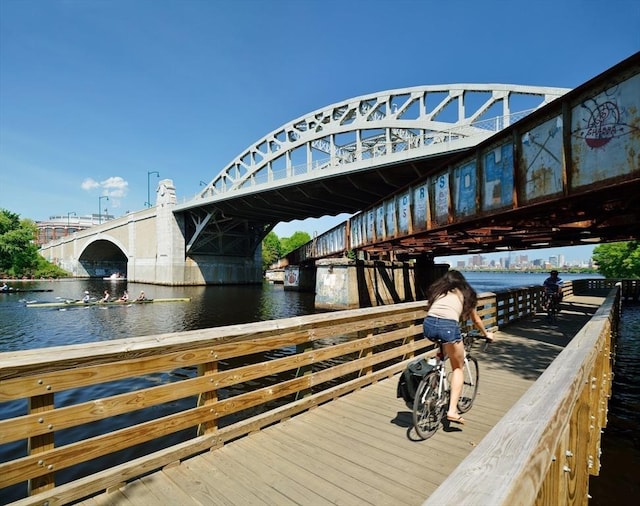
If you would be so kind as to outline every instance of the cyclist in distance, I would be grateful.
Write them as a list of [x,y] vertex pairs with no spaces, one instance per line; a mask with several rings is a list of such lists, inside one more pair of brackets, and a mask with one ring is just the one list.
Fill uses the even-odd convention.
[[447,415],[447,421],[464,425],[464,420],[458,412],[457,407],[463,384],[463,368],[465,352],[461,334],[460,321],[469,319],[491,343],[494,339],[493,333],[486,330],[481,319],[476,310],[477,300],[477,294],[460,272],[455,270],[450,270],[445,275],[434,282],[427,289],[427,315],[424,320],[423,331],[426,338],[437,343],[442,343],[444,353],[449,357],[452,369],[450,385],[450,400]]
[[562,295],[561,287],[562,285],[562,280],[559,276],[557,270],[552,270],[549,277],[544,280],[543,284],[546,292],[555,295],[560,302]]

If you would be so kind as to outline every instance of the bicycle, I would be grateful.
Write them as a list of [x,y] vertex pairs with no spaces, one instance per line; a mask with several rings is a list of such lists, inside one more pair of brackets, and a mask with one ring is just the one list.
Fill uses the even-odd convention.
[[543,306],[547,313],[547,321],[555,321],[560,309],[559,305],[560,301],[560,295],[559,293],[546,290],[544,294]]
[[[429,358],[428,363],[434,368],[425,375],[417,387],[413,405],[413,425],[418,436],[422,439],[427,439],[435,434],[446,415],[449,403],[450,384],[445,366],[448,358],[443,351],[443,345],[439,343],[439,350],[435,357]],[[473,343],[476,339],[484,339],[487,345],[489,341],[477,331],[462,332],[465,351],[463,374],[464,380],[461,394],[457,406],[459,413],[465,413],[471,409],[477,394],[479,379],[478,360],[470,354]]]

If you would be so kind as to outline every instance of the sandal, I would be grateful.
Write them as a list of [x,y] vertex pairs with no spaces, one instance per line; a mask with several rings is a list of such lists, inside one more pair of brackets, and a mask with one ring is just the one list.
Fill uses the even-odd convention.
[[464,425],[465,421],[463,417],[460,415],[453,416],[449,415],[447,415],[447,421],[451,422],[449,423],[454,423]]

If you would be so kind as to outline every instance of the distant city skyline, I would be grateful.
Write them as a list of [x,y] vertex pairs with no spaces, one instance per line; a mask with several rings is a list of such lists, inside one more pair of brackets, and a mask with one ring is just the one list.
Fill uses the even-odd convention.
[[[494,261],[498,262],[501,259],[509,258],[514,259],[519,256],[526,255],[530,263],[540,260],[549,261],[551,257],[564,256],[564,264],[569,265],[579,265],[587,263],[592,257],[595,244],[565,247],[547,248],[524,250],[505,251],[479,254],[489,262]],[[441,263],[448,263],[454,266],[460,261],[467,261],[476,254],[469,254],[465,255],[445,256],[436,257],[435,261]]]

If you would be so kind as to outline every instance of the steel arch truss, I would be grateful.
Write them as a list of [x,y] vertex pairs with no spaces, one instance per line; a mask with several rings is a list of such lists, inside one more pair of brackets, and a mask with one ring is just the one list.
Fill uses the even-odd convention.
[[312,112],[285,125],[262,138],[224,168],[199,194],[200,199],[213,200],[218,196],[232,192],[260,191],[266,187],[278,187],[322,177],[332,173],[346,173],[394,162],[399,158],[408,159],[433,155],[470,147],[501,130],[530,112],[566,93],[569,89],[528,86],[489,84],[457,84],[406,88],[353,98]]

